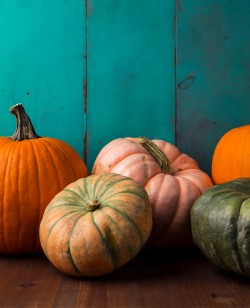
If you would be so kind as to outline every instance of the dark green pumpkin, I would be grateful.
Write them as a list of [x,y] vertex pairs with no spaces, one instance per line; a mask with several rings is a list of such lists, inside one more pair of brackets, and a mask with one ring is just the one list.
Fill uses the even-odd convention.
[[250,276],[250,178],[242,178],[214,186],[198,197],[191,210],[191,223],[193,240],[198,247],[211,262],[223,269],[247,276]]

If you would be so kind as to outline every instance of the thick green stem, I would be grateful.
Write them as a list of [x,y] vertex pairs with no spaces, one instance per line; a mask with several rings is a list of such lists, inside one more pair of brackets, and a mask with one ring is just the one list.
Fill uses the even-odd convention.
[[171,168],[169,159],[167,157],[163,151],[152,141],[144,137],[139,137],[138,140],[141,145],[148,151],[160,167],[162,172],[171,175]]
[[10,108],[10,113],[12,113],[16,118],[16,129],[15,133],[9,138],[15,141],[20,141],[28,139],[33,139],[40,138],[40,136],[36,134],[35,130],[30,119],[26,113],[24,108],[22,104],[16,104]]

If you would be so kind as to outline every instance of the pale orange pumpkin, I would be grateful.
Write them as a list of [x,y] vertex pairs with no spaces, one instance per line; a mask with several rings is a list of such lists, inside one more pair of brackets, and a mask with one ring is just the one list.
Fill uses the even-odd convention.
[[163,247],[168,248],[181,248],[188,247],[193,244],[191,232],[190,214],[191,208],[195,200],[205,191],[213,185],[209,176],[200,169],[197,163],[194,159],[183,153],[175,146],[162,140],[149,140],[145,138],[120,138],[114,140],[109,143],[99,152],[92,169],[92,174],[100,174],[110,172],[121,174],[133,179],[145,187],[148,194],[153,211],[153,228],[147,246],[149,248]]
[[219,141],[216,146],[213,154],[212,163],[212,177],[215,184],[219,184],[233,180],[239,178],[243,178],[250,177],[250,125],[246,125],[240,127],[234,128],[224,134]]
[[39,237],[39,225],[45,208],[54,196],[68,184],[80,178],[87,176],[87,169],[84,162],[76,151],[67,143],[54,138],[42,137],[37,135],[31,122],[22,105],[18,104],[10,108],[10,112],[15,115],[17,122],[17,127],[13,136],[9,137],[0,137],[0,253],[12,254],[31,253],[42,252]]
[[44,252],[53,265],[59,270],[67,274],[78,276],[99,276],[107,274],[124,265],[136,256],[147,240],[151,231],[152,225],[152,211],[147,193],[143,187],[131,179],[117,174],[108,173],[100,175],[92,175],[69,184],[66,188],[56,195],[47,207],[40,225],[40,239]]

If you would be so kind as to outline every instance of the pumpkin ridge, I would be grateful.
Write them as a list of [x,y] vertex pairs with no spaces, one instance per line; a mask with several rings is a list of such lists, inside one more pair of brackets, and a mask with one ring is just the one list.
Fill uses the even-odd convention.
[[108,196],[108,200],[111,201],[112,201],[112,198],[115,197],[115,196],[120,194],[120,193],[133,195],[139,197],[140,199],[144,199],[145,197],[145,195],[142,195],[132,190],[131,191],[129,190],[126,190],[122,191],[116,192],[111,195]]
[[116,267],[117,262],[119,259],[117,255],[116,255],[114,250],[112,250],[108,244],[108,242],[104,236],[103,235],[100,229],[96,223],[94,217],[94,212],[90,212],[92,219],[93,224],[98,232],[101,238],[101,239],[105,246],[111,258],[111,259],[113,266],[114,270]]
[[[19,225],[18,230],[19,228],[18,237],[18,251],[20,248],[20,242],[22,226],[22,223],[19,223]],[[20,206],[17,206],[17,210],[19,217],[22,217],[22,212]],[[17,204],[19,205],[20,196],[17,192],[16,196],[17,200]],[[18,169],[17,174],[19,175],[20,171],[20,164],[19,162],[17,166],[14,167],[18,167],[15,169]],[[16,151],[19,151],[19,149],[17,149],[18,146],[19,148],[19,143],[16,143],[15,146],[16,146]],[[18,175],[16,178],[18,183],[18,178],[20,177]],[[12,162],[11,165],[14,165]],[[18,184],[17,182],[17,187],[18,185]],[[15,185],[16,187],[16,184]]]
[[237,256],[239,262],[238,264],[241,272],[247,274],[247,272],[244,265],[240,251],[238,243],[238,234],[239,236],[238,228],[238,224],[240,216],[241,208],[244,201],[242,202],[241,202],[238,210],[238,214],[236,219],[236,223],[235,239],[235,248],[236,246],[235,252]]
[[[119,227],[119,226],[109,214],[105,213],[105,208],[107,208],[107,206],[105,207],[104,208],[103,214],[111,221],[118,231],[121,236],[122,234],[122,237],[126,239],[126,237],[123,232],[123,229]],[[128,251],[131,253],[133,252],[133,250],[129,242],[129,241],[126,240],[125,243],[126,241]]]
[[[54,177],[54,181],[55,179],[57,183],[57,187],[62,187],[61,183],[60,182],[59,170],[58,169],[56,165],[54,160],[53,155],[51,152],[49,145],[47,142],[48,138],[44,137],[42,138],[40,138],[39,141],[40,146],[41,146],[41,142],[44,146],[44,147],[46,150],[48,154],[47,158],[48,157],[50,157],[50,162],[51,162],[50,166],[54,165],[53,166],[53,174],[55,174],[58,176]],[[43,141],[47,140],[46,141],[46,142]]]
[[[56,153],[60,152],[60,154],[64,154],[63,151],[58,150],[58,148],[53,145],[55,145],[52,141],[51,143],[51,139],[54,141],[54,139],[50,138],[44,137],[39,140],[41,147],[41,143],[44,145],[46,150],[50,157],[54,168],[53,168],[56,172],[55,171],[57,182],[57,187],[63,187],[63,186],[60,181],[61,176],[60,178],[59,170],[54,160],[54,153],[51,152],[51,148],[53,148]],[[68,159],[66,159],[67,163],[68,166],[69,164],[71,168],[71,162],[70,165]]]
[[[78,268],[75,262],[74,261],[74,257],[73,259],[70,246],[70,242],[69,243],[67,253],[68,257],[70,260],[76,273],[78,273],[79,276],[83,276],[79,269]],[[70,241],[70,239],[68,240]]]
[[[46,138],[46,143],[47,143],[57,151],[55,152],[60,152],[64,157],[67,162],[67,165],[70,166],[72,173],[75,179],[77,176],[77,172],[79,171],[75,169],[72,164],[73,163],[71,159],[68,156],[68,152],[64,149],[67,148],[68,148],[68,143],[67,145],[64,141],[55,139],[53,138]],[[74,162],[75,164],[75,159]]]
[[[76,212],[80,211],[78,210],[83,211],[84,207],[83,205],[79,205],[72,203],[66,203],[62,204],[59,204],[52,207],[47,208],[46,210],[46,214],[55,209],[61,208],[74,207],[74,208]],[[87,214],[87,211],[86,212]]]
[[[112,162],[112,166],[109,166],[108,173],[112,173],[113,168],[118,164],[124,159],[124,155],[126,155],[126,157],[132,156],[139,153],[138,152],[140,149],[140,153],[146,155],[150,155],[147,150],[140,146],[139,147],[139,143],[134,140],[132,140],[128,138],[121,138],[114,140],[104,146],[103,156],[104,162],[106,159],[106,157],[109,157],[109,151],[114,148],[119,147],[119,144],[124,142],[125,139],[127,144],[133,144],[134,148],[131,150],[130,148],[127,153],[126,147],[125,150],[126,151],[124,154],[124,151],[120,153],[120,155],[113,161]],[[97,164],[94,165],[92,170],[92,174],[93,174],[97,173],[94,171],[97,169],[98,161],[97,159]]]
[[[34,153],[33,158],[34,156],[33,162],[35,162],[35,166],[37,170],[37,174],[39,174],[39,166],[36,153],[37,153],[35,147],[35,143],[31,142],[30,142],[26,144],[30,144],[33,152]],[[41,204],[41,193],[39,188],[37,191],[38,196],[35,196],[38,198],[39,202],[38,204]],[[36,217],[38,224],[37,224],[39,227],[40,219],[40,213],[41,212],[37,211],[37,219]],[[40,187],[40,185],[39,181],[40,177],[38,176],[34,178],[37,179],[38,183],[37,182],[37,187]],[[35,242],[33,247],[35,247],[37,243],[37,238],[38,240],[39,236],[34,237],[34,239]],[[37,232],[39,235],[39,228],[37,228]],[[21,241],[18,242],[21,243]],[[21,236],[21,233],[20,234]]]
[[[191,186],[195,186],[199,191],[199,194],[203,193],[202,192],[199,186],[195,185],[197,184],[189,178],[189,175],[187,175],[187,177],[184,175],[179,174],[179,175],[174,176],[177,178],[175,179],[181,178],[185,180],[186,181],[187,181],[193,185]],[[178,179],[177,181],[179,182]]]
[[[240,214],[242,206],[243,203],[246,202],[247,199],[241,201],[239,206],[238,213],[235,223],[235,230],[236,228],[235,237],[235,252],[237,256],[239,262],[238,264],[241,272],[247,274],[247,271],[245,269],[244,262],[243,262],[239,247],[238,243],[239,229],[238,229]],[[236,193],[240,192],[234,188],[233,188],[232,190]],[[236,184],[238,182],[234,181],[238,188],[240,186]],[[245,193],[246,196],[248,196],[247,193],[246,194],[244,190],[243,193]]]
[[[74,211],[70,211],[72,212],[69,212],[59,218],[55,221],[53,223],[48,230],[48,234],[46,242],[46,247],[45,251],[47,252],[47,247],[49,238],[52,231],[58,222],[65,218],[67,216],[68,216],[73,213],[73,214],[77,213]],[[81,217],[85,215],[85,213],[79,216],[80,217]],[[45,224],[46,220],[45,218],[44,222]],[[44,217],[46,218],[46,216]]]
[[84,199],[85,202],[89,202],[87,201],[94,199],[98,199],[96,195],[95,194],[96,185],[95,184],[93,188],[92,186],[94,185],[87,185],[87,180],[88,179],[84,178],[83,179],[84,186],[78,186],[80,192],[79,197],[80,195],[80,198]]
[[[157,232],[157,234],[152,234],[150,239],[150,243],[151,242],[157,243],[159,239],[161,241],[162,238],[169,228],[170,228],[174,221],[177,213],[180,209],[179,210],[179,206],[175,206],[177,207],[174,207],[174,213],[173,211],[171,219],[168,224],[167,223],[161,231],[162,232]],[[179,204],[180,199],[182,195],[181,192],[181,186],[182,186],[178,180],[176,176],[174,176],[175,182],[177,186],[178,183],[179,190],[178,199],[176,203]],[[164,175],[167,176],[168,176],[168,174]]]
[[[132,153],[132,152],[130,153],[126,153],[126,159],[129,158],[131,158],[131,156],[138,155],[143,154],[141,155],[146,155],[150,157],[152,157],[149,152],[145,149],[146,152],[138,152],[138,148],[137,151]],[[117,165],[125,159],[124,157],[120,157],[118,161],[118,159],[113,162],[113,166],[110,168],[109,172],[112,173],[116,173],[112,171],[113,169],[117,167]],[[93,168],[93,173],[95,173],[95,171]],[[142,149],[144,149],[143,146]]]
[[[239,249],[237,241],[238,229],[238,222],[240,215],[240,210],[242,203],[240,200],[238,203],[237,216],[236,218],[232,217],[234,218],[231,217],[230,222],[230,226],[234,226],[233,230],[231,231],[233,235],[232,234],[231,239],[233,239],[232,243],[232,249],[235,254],[237,257],[238,262],[236,261],[234,261],[236,264],[240,272],[245,273],[244,267],[241,256],[239,252]],[[232,192],[236,192],[238,191],[233,188],[227,188],[224,190],[220,190],[222,191],[217,192],[217,196],[221,196],[221,197],[225,196],[225,194]],[[214,191],[219,190],[220,187],[216,185],[217,186],[212,187]],[[219,262],[223,262],[223,259],[220,258],[221,261]],[[224,186],[223,183],[222,186]]]
[[[3,240],[5,248],[6,248],[5,251],[8,251],[9,246],[7,245],[5,235],[6,235],[5,230],[4,220],[5,221],[7,220],[3,218],[6,212],[6,208],[5,207],[7,206],[5,201],[5,197],[6,193],[5,194],[6,188],[5,181],[2,181],[3,185],[3,194],[2,205],[3,203],[2,210],[2,224],[1,222],[2,228]],[[12,142],[9,144],[11,145],[7,159],[7,161],[5,164],[5,170],[3,175],[3,179],[7,178],[6,177],[6,174],[8,174],[7,170],[11,167],[11,163],[10,161],[12,157],[11,158],[11,154],[13,150],[15,147],[16,143]]]
[[5,152],[3,149],[5,147],[12,146],[16,143],[12,141],[14,140],[9,139],[11,138],[9,137],[1,137],[0,135],[0,150],[3,150]]
[[109,204],[103,204],[104,207],[105,205],[105,207],[113,209],[115,211],[128,221],[131,223],[137,232],[140,240],[141,242],[141,244],[143,244],[143,240],[142,235],[140,231],[140,230],[135,222],[124,212],[120,210],[115,207],[114,207]]
[[86,200],[92,199],[91,198],[89,192],[89,188],[87,183],[87,179],[85,178],[83,178],[84,185],[84,189],[85,195],[84,193]]
[[[87,197],[85,192],[84,194],[84,192],[80,187],[80,190],[81,194],[78,193],[74,190],[72,190],[66,187],[64,190],[65,191],[66,191],[78,197],[79,199],[80,197],[80,200],[87,202],[88,198]],[[66,199],[68,198],[64,197],[61,199],[68,200]]]
[[76,220],[74,225],[70,233],[69,239],[68,242],[68,247],[67,254],[76,272],[80,275],[82,275],[81,271],[78,268],[76,264],[72,255],[70,243],[71,243],[71,239],[75,228],[77,224],[84,215],[80,215],[82,216],[79,216],[77,220]]
[[245,270],[244,265],[242,261],[241,255],[239,251],[238,240],[237,242],[238,236],[238,223],[240,215],[240,210],[242,205],[242,201],[241,203],[240,201],[238,211],[237,210],[237,215],[236,219],[232,219],[231,217],[230,224],[230,225],[234,225],[233,223],[235,223],[235,225],[233,235],[235,236],[231,237],[235,239],[234,240],[232,244],[233,247],[232,248],[237,257],[237,260],[238,262],[235,261],[236,265],[239,267],[239,271],[243,273],[245,273]]
[[[96,197],[98,198],[100,197],[103,201],[103,199],[105,200],[106,198],[105,193],[110,190],[111,190],[113,185],[116,185],[124,181],[127,181],[129,186],[130,182],[131,184],[131,179],[127,177],[124,177],[119,180],[115,182],[105,186],[101,187],[101,188]],[[128,192],[127,189],[125,191],[121,191],[117,192],[112,195],[109,192],[108,199],[109,199],[117,194],[124,193]],[[145,197],[138,194],[141,198],[143,198]],[[106,174],[102,174],[101,177],[105,175]],[[104,187],[105,189],[102,188]],[[126,185],[125,186],[126,188]]]
[[97,190],[99,182],[100,182],[101,179],[102,181],[104,176],[105,178],[105,174],[101,174],[103,175],[100,175],[95,183],[92,194],[94,197],[95,198],[97,199],[98,198],[98,194],[97,191],[99,190]]
[[130,180],[129,178],[123,177],[120,179],[110,183],[107,185],[103,185],[98,192],[96,197],[97,199],[101,198],[102,200],[106,198],[105,196],[106,192],[109,192],[112,188],[112,186],[114,186],[124,181]]

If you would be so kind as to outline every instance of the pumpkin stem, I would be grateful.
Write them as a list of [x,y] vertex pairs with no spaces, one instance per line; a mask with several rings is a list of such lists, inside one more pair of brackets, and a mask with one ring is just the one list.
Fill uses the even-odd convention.
[[28,139],[33,139],[40,138],[40,136],[36,134],[35,130],[32,124],[30,119],[26,113],[24,108],[22,104],[17,104],[13,106],[9,110],[11,114],[13,114],[16,118],[16,129],[15,133],[9,138],[15,141],[20,141]]
[[93,211],[97,209],[100,205],[101,204],[98,200],[94,199],[96,200],[88,200],[86,204],[86,209],[89,211]]
[[170,174],[171,176],[171,171],[170,162],[166,155],[165,154],[154,142],[150,140],[145,137],[139,137],[138,140],[141,145],[148,151],[160,167],[162,172],[166,174]]

